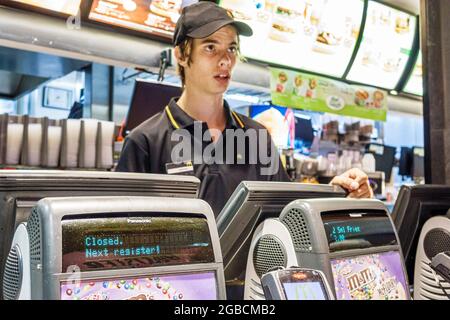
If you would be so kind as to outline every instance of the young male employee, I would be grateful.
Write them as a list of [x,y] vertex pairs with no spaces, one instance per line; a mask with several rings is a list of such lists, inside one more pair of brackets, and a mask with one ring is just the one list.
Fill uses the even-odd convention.
[[[173,40],[179,73],[182,81],[183,91],[180,98],[173,98],[164,110],[146,121],[132,131],[127,138],[116,171],[180,174],[192,174],[201,180],[199,196],[210,204],[217,217],[228,199],[241,181],[289,181],[278,154],[266,129],[251,119],[232,111],[223,97],[230,83],[232,73],[239,55],[239,35],[252,36],[252,30],[248,25],[234,20],[229,12],[213,3],[204,1],[185,7],[177,24]],[[332,182],[348,190],[350,198],[372,197],[373,193],[369,185],[367,175],[358,169],[354,169],[334,178]],[[245,134],[245,139],[235,138],[240,134]]]

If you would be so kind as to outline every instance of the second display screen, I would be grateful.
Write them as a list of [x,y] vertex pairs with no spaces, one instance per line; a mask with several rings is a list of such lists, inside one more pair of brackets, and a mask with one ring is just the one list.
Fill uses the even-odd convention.
[[331,261],[332,268],[335,285],[336,296],[337,300],[405,300],[409,299],[408,287],[401,257],[399,252],[394,251],[375,254],[371,254],[353,257],[336,259]]
[[61,282],[61,299],[64,300],[213,300],[217,299],[217,292],[216,277],[214,272],[204,272],[202,273],[179,274],[169,275],[156,275],[145,277],[123,278],[116,278],[95,280]]
[[330,253],[348,250],[363,249],[386,246],[392,246],[397,244],[396,236],[391,222],[385,212],[367,212],[361,213],[357,212],[339,213],[326,213],[322,214],[322,218],[329,246]]

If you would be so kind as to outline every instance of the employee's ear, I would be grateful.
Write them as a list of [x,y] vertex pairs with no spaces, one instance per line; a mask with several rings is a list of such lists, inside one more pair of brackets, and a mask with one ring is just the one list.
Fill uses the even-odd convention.
[[183,56],[182,54],[179,46],[176,46],[174,50],[175,57],[179,65],[181,65],[183,67],[187,67],[187,57]]

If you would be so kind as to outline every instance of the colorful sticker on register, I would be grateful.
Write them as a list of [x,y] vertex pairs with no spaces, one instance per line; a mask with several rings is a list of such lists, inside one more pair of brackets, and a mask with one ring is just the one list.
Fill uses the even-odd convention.
[[208,272],[206,273],[200,273],[140,278],[118,279],[108,279],[93,281],[61,282],[61,300],[212,300],[217,299],[216,281],[214,272]]
[[336,296],[338,300],[403,300],[408,299],[406,279],[404,274],[399,252],[384,252],[386,253],[374,254],[342,259],[337,259],[332,262],[332,266],[336,292]]

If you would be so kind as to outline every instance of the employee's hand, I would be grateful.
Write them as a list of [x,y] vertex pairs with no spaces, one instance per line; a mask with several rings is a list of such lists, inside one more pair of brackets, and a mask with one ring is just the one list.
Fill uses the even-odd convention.
[[373,198],[373,191],[369,183],[368,176],[364,172],[359,169],[354,168],[349,170],[341,175],[335,177],[331,182],[332,185],[337,185],[342,187],[349,192],[348,197],[351,198]]

